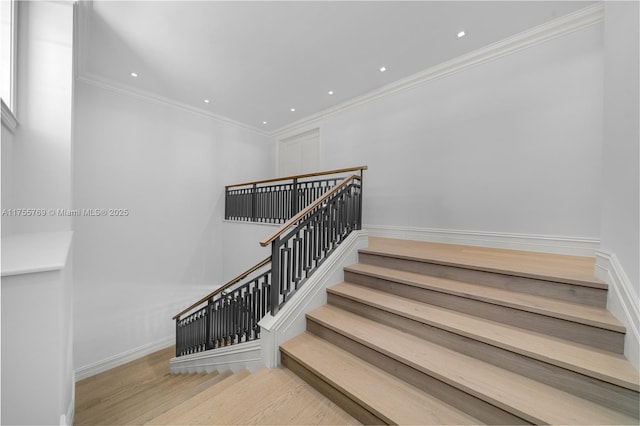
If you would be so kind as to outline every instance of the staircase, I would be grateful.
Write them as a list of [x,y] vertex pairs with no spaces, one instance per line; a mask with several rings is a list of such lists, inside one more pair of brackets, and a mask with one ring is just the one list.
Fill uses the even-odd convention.
[[607,286],[593,276],[594,260],[589,258],[377,238],[370,238],[370,246],[360,251],[359,263],[345,268],[345,281],[328,289],[328,304],[307,314],[307,331],[280,346],[282,363],[363,423],[430,424],[639,424],[639,374],[623,355],[625,327],[606,310]]

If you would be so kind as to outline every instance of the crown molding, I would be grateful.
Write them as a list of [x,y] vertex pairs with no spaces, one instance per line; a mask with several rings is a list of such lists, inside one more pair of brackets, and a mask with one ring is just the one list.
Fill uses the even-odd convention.
[[270,135],[279,137],[307,129],[316,122],[336,114],[421,85],[437,79],[445,77],[464,70],[517,52],[602,22],[604,17],[604,5],[602,1],[561,17],[555,19],[479,49],[427,69],[340,104],[311,115],[273,131]]
[[170,98],[122,84],[116,82],[96,75],[88,72],[84,72],[77,76],[77,80],[86,84],[116,93],[140,98],[187,112],[205,117],[223,123],[243,128],[263,136],[271,136],[270,134],[262,130],[244,123],[186,104],[180,102]]

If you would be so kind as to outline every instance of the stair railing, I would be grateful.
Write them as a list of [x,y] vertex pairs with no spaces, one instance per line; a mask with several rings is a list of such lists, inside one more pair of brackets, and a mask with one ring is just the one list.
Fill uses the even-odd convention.
[[[220,287],[174,316],[176,323],[176,356],[181,356],[257,339],[259,338],[260,330],[258,323],[271,309],[270,304],[271,258],[267,257],[235,278]],[[254,276],[234,289],[230,288],[250,276]]]
[[272,248],[271,262],[272,268],[271,311],[274,316],[277,312],[353,230],[361,229],[362,219],[362,176],[350,175],[333,188],[297,214],[259,244],[265,247],[271,244]]
[[[367,166],[360,166],[320,172],[229,185],[225,186],[225,219],[230,220],[269,223],[284,223],[339,182],[343,177],[330,176],[341,174],[366,170]],[[323,179],[311,179],[323,176]]]
[[[176,357],[258,339],[260,334],[259,321],[268,313],[275,315],[279,310],[353,230],[362,229],[362,177],[367,165],[355,168],[343,169],[298,176],[294,177],[296,184],[291,187],[290,198],[282,197],[292,207],[289,211],[281,207],[279,212],[291,216],[279,229],[259,243],[264,247],[271,245],[271,255],[177,314],[173,318],[176,322]],[[342,179],[336,178],[297,183],[297,178],[327,175],[358,170],[360,175],[353,174]],[[291,215],[293,207],[291,200],[305,200],[315,190],[322,194],[305,207]],[[255,185],[278,180],[272,179],[240,185]],[[298,192],[293,189],[301,183],[308,185]],[[281,196],[286,192],[275,187]],[[264,197],[262,201],[279,199]],[[264,211],[254,206],[253,211]],[[229,188],[238,185],[226,186],[229,197]],[[334,181],[329,188],[327,181]],[[252,197],[253,202],[260,198]]]

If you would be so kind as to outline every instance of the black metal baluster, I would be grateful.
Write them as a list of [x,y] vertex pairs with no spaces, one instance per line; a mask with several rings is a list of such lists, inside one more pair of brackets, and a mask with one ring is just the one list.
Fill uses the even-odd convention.
[[207,303],[204,324],[205,322],[205,350],[213,349],[211,337],[211,330],[212,326],[211,322],[212,318],[211,312],[212,308],[212,301],[210,298]]
[[[295,254],[296,261],[294,278],[295,284],[295,289],[297,290],[300,284],[302,279],[303,261],[303,253],[304,251],[301,237],[294,240]],[[299,231],[303,233],[303,230]]]
[[291,208],[290,217],[291,217],[295,216],[298,212],[298,181],[297,179],[293,179],[292,191],[291,202]]
[[272,244],[272,281],[269,292],[270,292],[270,298],[271,312],[273,316],[278,312],[279,308],[279,298],[280,290],[282,279],[280,268],[280,240],[276,239]]

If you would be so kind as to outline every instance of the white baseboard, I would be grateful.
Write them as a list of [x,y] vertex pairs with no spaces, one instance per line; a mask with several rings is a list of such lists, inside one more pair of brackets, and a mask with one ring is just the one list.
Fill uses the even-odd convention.
[[636,368],[640,370],[640,298],[634,292],[630,281],[615,254],[603,250],[596,251],[596,275],[609,285],[607,304],[607,309],[619,320],[626,326],[625,344],[625,355]]
[[75,378],[76,382],[103,372],[121,365],[139,358],[166,348],[175,344],[175,334],[156,341],[124,352],[86,366],[81,367],[75,370]]
[[231,370],[235,372],[245,369],[253,372],[264,366],[261,355],[261,344],[260,339],[248,342],[242,343],[223,348],[177,357],[170,360],[170,373],[177,374],[210,373],[216,370],[220,371]]
[[601,240],[594,238],[537,235],[475,231],[408,227],[371,225],[363,225],[371,237],[383,237],[456,244],[542,252],[571,255],[594,257]]
[[279,311],[275,316],[268,315],[259,322],[261,327],[262,357],[267,367],[273,368],[280,364],[280,358],[279,345],[306,330],[306,313],[326,303],[327,299],[326,290],[328,286],[343,281],[344,277],[343,267],[357,262],[359,249],[368,246],[368,235],[366,231],[355,231],[350,234],[331,255]]

